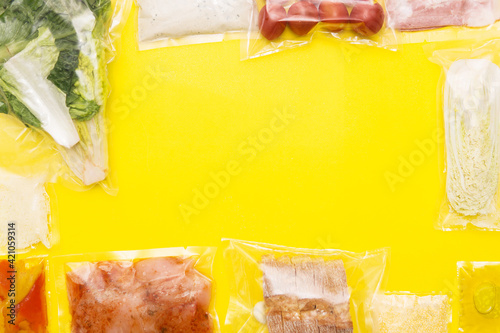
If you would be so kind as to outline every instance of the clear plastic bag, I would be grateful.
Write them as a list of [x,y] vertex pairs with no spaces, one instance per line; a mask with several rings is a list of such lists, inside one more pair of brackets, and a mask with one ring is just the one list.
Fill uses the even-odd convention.
[[228,270],[233,272],[230,287],[231,295],[225,327],[231,332],[268,332],[273,333],[293,330],[303,332],[316,331],[359,332],[372,332],[373,323],[371,314],[374,296],[384,286],[389,258],[389,251],[384,249],[362,253],[354,253],[338,250],[303,249],[235,240],[227,240],[227,247],[224,254]]
[[[13,0],[0,10],[0,25],[3,32],[0,38],[0,113],[12,115],[19,120],[17,124],[1,121],[0,127],[9,126],[9,133],[17,127],[16,140],[23,140],[25,136],[25,126],[40,133],[39,142],[51,138],[52,144],[43,143],[60,152],[65,163],[56,168],[51,164],[50,169],[55,172],[54,177],[62,176],[67,183],[79,188],[86,188],[100,182],[110,194],[115,190],[108,178],[108,160],[107,131],[105,117],[106,102],[109,92],[107,77],[107,63],[112,59],[115,42],[131,7],[130,0]],[[20,149],[17,154],[38,155],[37,151]],[[9,167],[8,161],[0,160],[2,166]]]
[[496,22],[500,19],[500,1],[496,0],[386,0],[388,16],[388,26],[398,33],[398,43],[416,43],[484,39],[498,37],[500,33],[500,22]]
[[47,295],[46,290],[46,283],[48,279],[46,261],[44,257],[34,257],[30,258],[26,258],[15,261],[11,258],[0,260],[0,300],[1,312],[0,331],[7,333],[25,332],[44,333],[48,331]]
[[460,309],[459,328],[460,332],[473,333],[496,333],[500,332],[500,263],[496,262],[458,262],[458,271],[460,298]]
[[[51,187],[46,183],[46,177],[43,175],[26,177],[12,173],[6,170],[0,169],[0,224],[1,228],[0,233],[0,253],[7,253],[9,246],[7,244],[14,245],[16,253],[22,253],[40,247],[48,249],[58,243],[59,238],[58,229],[56,226],[55,209],[55,194]],[[50,192],[53,201],[51,201],[48,192]]]
[[452,306],[450,296],[442,294],[418,295],[407,293],[387,293],[385,294],[377,295],[374,306],[375,328],[374,332],[381,333],[418,333],[422,332],[431,333],[445,333],[451,331],[452,315]]
[[145,332],[220,332],[214,303],[215,287],[212,277],[212,265],[216,248],[190,247],[137,251],[85,254],[53,258],[59,313],[59,331],[64,332]]
[[456,43],[452,45],[440,46],[428,45],[424,47],[432,61],[443,67],[443,75],[438,90],[440,128],[444,128],[444,133],[439,135],[444,141],[440,155],[440,163],[443,167],[442,179],[446,192],[436,227],[443,230],[462,230],[467,229],[500,230],[500,218],[498,185],[500,172],[500,75],[499,58],[500,40],[491,41],[474,44]]
[[258,29],[250,29],[247,38],[241,42],[242,59],[252,58],[269,54],[310,43],[314,34],[319,33],[351,43],[378,46],[394,50],[397,46],[396,34],[386,24],[387,13],[384,0],[256,0],[259,8]]
[[145,50],[162,47],[203,43],[243,38],[250,27],[256,26],[256,5],[254,0],[171,0],[167,1],[161,0],[136,0],[139,7],[138,18],[138,30],[139,50]]

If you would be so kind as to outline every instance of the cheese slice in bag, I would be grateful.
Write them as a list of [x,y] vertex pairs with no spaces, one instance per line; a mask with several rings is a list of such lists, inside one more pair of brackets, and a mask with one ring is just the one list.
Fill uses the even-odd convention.
[[[485,59],[461,59],[452,64],[447,74],[444,96],[444,116],[447,170],[446,189],[450,212],[464,218],[462,222],[464,226],[470,222],[480,228],[487,228],[492,227],[490,218],[487,226],[483,216],[497,216],[497,195],[500,167],[499,150],[500,138],[499,134],[500,116],[500,68],[489,60]],[[484,222],[474,221],[477,217]]]

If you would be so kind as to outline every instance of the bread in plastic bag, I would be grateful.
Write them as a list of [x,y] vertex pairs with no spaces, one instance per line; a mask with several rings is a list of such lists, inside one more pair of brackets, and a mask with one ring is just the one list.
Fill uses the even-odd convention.
[[498,37],[500,33],[500,1],[496,0],[386,0],[388,16],[388,26],[396,31],[399,43],[415,43],[483,39]]
[[[45,183],[46,179],[45,175],[32,176],[26,177],[0,168],[0,223],[1,227],[0,234],[0,253],[7,253],[9,245],[14,246],[16,252],[25,252],[36,247],[41,246],[48,249],[58,242],[58,230],[56,227],[54,212],[51,208],[50,200]],[[54,193],[51,193],[52,199],[55,200]]]
[[437,229],[450,230],[476,229],[487,230],[500,230],[500,213],[498,203],[498,189],[500,166],[500,72],[498,52],[500,48],[500,39],[476,44],[464,44],[448,48],[441,48],[430,45],[426,47],[432,61],[442,66],[444,75],[443,82],[439,84],[440,108],[439,119],[444,132],[444,150],[441,154],[445,165],[445,171],[443,175],[446,191],[445,199],[442,205],[437,225]]
[[500,332],[500,263],[496,262],[458,262],[458,273],[460,297],[460,315],[459,322],[460,332],[471,333],[482,333],[487,332],[491,333]]
[[451,331],[452,307],[450,296],[442,294],[418,295],[407,293],[386,293],[377,295],[374,306],[375,328],[375,332],[380,333],[418,333],[422,332],[431,333],[445,333]]
[[47,306],[46,281],[47,281],[46,261],[44,257],[36,257],[14,260],[13,257],[0,260],[0,293],[1,318],[0,327],[1,332],[9,333],[24,332],[43,333],[47,332],[48,323]]
[[136,0],[139,8],[138,17],[138,30],[139,50],[146,50],[161,47],[223,41],[229,39],[243,38],[251,26],[256,26],[256,5],[254,0],[171,0],[167,1],[161,0]]
[[231,297],[225,327],[230,332],[286,332],[290,331],[305,332],[313,331],[362,332],[371,332],[373,327],[371,312],[374,295],[385,283],[386,273],[389,257],[389,251],[384,249],[359,254],[338,250],[303,249],[235,240],[227,240],[227,246],[224,255],[228,270],[232,273],[230,283]]
[[[85,188],[100,182],[109,193],[115,191],[108,177],[108,159],[107,134],[105,112],[109,89],[107,78],[107,64],[113,57],[113,45],[128,14],[131,5],[129,0],[15,0],[7,2],[0,12],[0,23],[2,34],[0,38],[0,113],[13,115],[24,125],[52,139],[56,148],[60,151],[65,163],[54,176],[61,176],[70,184]],[[18,154],[34,154],[29,150],[20,150]],[[19,134],[23,134],[23,127],[19,126]],[[3,167],[10,167],[3,160]]]
[[211,277],[212,263],[217,249],[198,247],[150,250],[77,255],[54,258],[59,307],[59,331],[68,332],[152,332],[220,332],[214,306],[215,287]]
[[314,34],[319,33],[350,43],[377,46],[394,50],[397,46],[396,34],[386,25],[387,14],[384,0],[300,0],[296,1],[280,0],[267,1],[257,0],[259,10],[258,25],[258,32],[253,27],[249,30],[247,38],[243,40],[241,45],[242,53],[242,60],[270,54],[295,47],[305,45],[311,42]]

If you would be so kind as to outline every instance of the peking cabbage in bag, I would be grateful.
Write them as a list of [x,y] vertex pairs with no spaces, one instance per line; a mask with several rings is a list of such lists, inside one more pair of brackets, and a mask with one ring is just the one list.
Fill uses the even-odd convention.
[[[109,43],[110,27],[115,25],[113,21],[113,6],[110,0],[0,0],[0,83],[0,112],[14,115],[28,127],[41,130],[53,139],[72,173],[72,177],[79,185],[88,186],[104,181],[108,174],[107,133],[105,126],[104,111],[109,90],[106,76],[107,54]],[[124,17],[123,7],[118,13]]]

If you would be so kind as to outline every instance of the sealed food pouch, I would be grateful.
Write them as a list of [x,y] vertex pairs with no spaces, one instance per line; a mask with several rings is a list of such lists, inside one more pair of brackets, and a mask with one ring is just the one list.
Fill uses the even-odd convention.
[[[0,168],[0,254],[5,254],[9,251],[18,253],[25,252],[39,247],[48,249],[57,243],[58,239],[58,230],[56,226],[56,221],[47,190],[52,190],[45,183],[47,178],[43,175],[25,177]],[[54,200],[54,193],[51,194]]]
[[500,32],[500,0],[386,0],[388,16],[388,26],[398,34],[398,43],[411,43],[434,42],[464,40],[486,39],[498,37]]
[[235,240],[228,240],[224,255],[228,269],[232,271],[231,286],[231,297],[226,322],[227,330],[233,332],[267,332],[272,333],[295,332],[373,332],[372,306],[375,294],[384,286],[390,251],[384,249],[362,253],[354,253],[338,250],[303,249]]
[[387,12],[384,0],[256,0],[259,9],[258,24],[258,30],[250,29],[247,38],[242,41],[242,59],[252,58],[265,55],[310,43],[314,34],[319,33],[351,43],[377,46],[394,50],[397,46],[396,34],[387,26]]
[[407,293],[388,293],[377,295],[375,302],[374,309],[375,332],[380,333],[418,333],[422,332],[431,333],[445,333],[451,331],[452,307],[451,301],[449,295],[441,294],[418,295]]
[[7,333],[25,332],[42,333],[48,332],[47,296],[46,291],[46,283],[48,278],[46,261],[44,257],[36,257],[19,259],[12,257],[3,256],[0,260],[0,302],[1,310],[0,331]]
[[440,128],[444,128],[444,132],[440,137],[444,143],[441,155],[444,166],[443,180],[445,184],[446,196],[441,208],[437,229],[448,230],[478,229],[483,230],[500,230],[500,214],[498,198],[498,189],[500,168],[500,59],[498,51],[500,47],[500,40],[493,40],[480,44],[458,46],[454,48],[438,49],[430,45],[425,48],[430,54],[430,60],[443,66],[444,77],[438,91]]
[[[107,133],[105,112],[109,89],[107,78],[107,64],[112,59],[115,42],[132,5],[126,0],[13,0],[0,7],[0,109],[0,113],[11,115],[18,119],[16,126],[0,117],[0,129],[8,127],[9,132],[16,131],[15,140],[26,140],[26,128],[40,133],[38,143],[46,148],[45,140],[49,138],[53,145],[47,149],[58,149],[64,161],[54,173],[53,177],[62,177],[68,185],[79,188],[86,188],[98,183],[111,193],[115,190],[109,180]],[[37,147],[29,149],[20,143],[18,154],[29,155],[38,155]],[[2,159],[0,165],[10,167],[10,162]],[[10,143],[1,140],[0,149]]]
[[256,27],[256,21],[257,13],[255,0],[168,0],[136,0],[139,9],[138,14],[138,37],[140,50],[146,50],[161,47],[214,42],[226,40],[243,38],[251,27]]
[[471,333],[481,333],[486,332],[493,333],[500,332],[500,262],[458,262],[458,272],[460,299],[460,315],[459,322],[460,332]]
[[59,306],[59,327],[53,331],[100,333],[111,332],[150,333],[163,332],[182,333],[197,332],[201,333],[220,332],[214,301],[215,286],[211,276],[212,265],[216,248],[188,247],[187,249],[181,248],[75,255],[54,258],[56,279],[56,287]]

